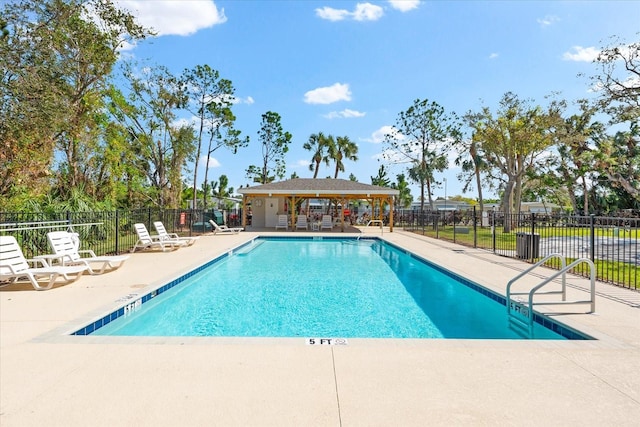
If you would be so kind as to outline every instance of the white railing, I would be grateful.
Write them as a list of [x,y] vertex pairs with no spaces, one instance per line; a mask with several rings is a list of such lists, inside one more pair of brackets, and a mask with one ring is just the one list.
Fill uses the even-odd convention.
[[[578,259],[567,265],[563,255],[555,253],[547,256],[532,266],[522,272],[508,282],[506,292],[507,302],[506,300],[507,313],[509,321],[517,321],[524,325],[525,323],[518,315],[525,318],[530,337],[533,333],[534,318],[533,305],[543,305],[576,304],[590,304],[590,309],[589,314],[595,312],[595,265],[590,259],[584,258]],[[587,263],[590,268],[590,298],[587,300],[582,300],[566,301],[566,273],[571,270],[576,266],[583,263]],[[536,268],[552,258],[560,258],[562,266],[561,269],[553,274],[531,289],[527,292],[511,292],[511,287],[515,282],[529,273]],[[535,303],[534,296],[540,289],[548,284],[561,275],[561,290],[546,292],[543,294],[562,294],[562,301],[546,301]],[[528,295],[527,301],[517,301],[512,298],[515,295]]]

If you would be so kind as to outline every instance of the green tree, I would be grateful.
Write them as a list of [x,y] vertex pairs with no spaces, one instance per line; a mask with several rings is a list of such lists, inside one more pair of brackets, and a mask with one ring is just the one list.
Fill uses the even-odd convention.
[[[462,138],[454,145],[459,154],[454,161],[456,165],[460,167],[461,171],[456,177],[463,182],[463,192],[467,192],[474,182],[477,192],[480,211],[484,211],[484,202],[483,187],[493,189],[494,185],[490,175],[490,170],[484,158],[484,153],[482,153],[482,146],[472,137],[470,138]],[[478,115],[468,111],[463,120],[469,128],[473,128],[475,121],[479,119]]]
[[413,200],[413,195],[412,197],[408,181],[406,179],[404,174],[397,174],[396,177],[396,183],[391,183],[391,188],[399,190],[399,195],[395,200],[396,208],[409,208]]
[[98,166],[92,157],[100,149],[98,132],[101,118],[102,94],[117,58],[117,50],[124,40],[144,38],[149,32],[136,24],[132,16],[115,8],[112,2],[72,0],[47,0],[35,2],[23,0],[4,3],[0,13],[6,26],[0,41],[0,125],[0,137],[6,148],[0,156],[3,165],[0,195],[10,197],[23,193],[36,194],[37,189],[47,190],[54,150],[59,149],[61,164],[58,180],[58,191],[64,193],[75,186],[92,187],[92,176]]
[[390,180],[387,175],[387,172],[384,165],[380,165],[377,176],[371,176],[371,184],[374,185],[384,187],[389,187],[390,185]]
[[612,192],[617,193],[617,198],[616,208],[620,209],[629,208],[637,208],[640,204],[640,123],[635,123],[629,131],[618,131],[613,136],[609,136],[597,141],[597,150],[595,154],[596,169],[600,175],[599,181],[602,185],[606,185]]
[[[603,136],[604,126],[593,119],[599,111],[583,99],[577,102],[580,114],[574,114],[561,120],[555,131],[555,144],[558,155],[549,159],[554,168],[553,173],[557,180],[543,180],[547,189],[562,187],[566,189],[573,212],[579,212],[577,193],[581,192],[584,196],[583,201],[583,215],[589,215],[589,209],[588,199],[590,181],[589,176],[594,170],[594,142]],[[560,111],[566,109],[566,104],[563,100],[557,104]]]
[[309,165],[309,170],[314,172],[313,179],[316,179],[319,171],[320,165],[323,161],[328,166],[330,161],[328,153],[329,147],[334,145],[333,135],[326,136],[321,132],[318,133],[310,135],[309,140],[303,144],[303,148],[308,151],[312,152],[312,159]]
[[[197,139],[193,181],[194,191],[198,180],[198,169],[202,148],[203,139],[207,133],[209,137],[207,152],[204,182],[208,182],[208,166],[211,155],[220,147],[224,147],[234,152],[239,148],[248,145],[248,139],[239,139],[240,131],[234,129],[235,116],[231,112],[233,97],[235,90],[230,80],[220,78],[219,73],[208,65],[198,65],[192,69],[184,71],[181,80],[183,88],[188,100],[186,109],[197,118],[196,127]],[[207,207],[207,193],[204,192],[204,207]],[[193,206],[196,206],[195,193],[194,194]]]
[[[484,108],[473,125],[473,137],[476,142],[481,144],[487,163],[501,174],[506,182],[502,201],[502,209],[507,213],[512,213],[519,210],[522,192],[522,187],[525,174],[537,165],[541,156],[553,144],[553,135],[550,129],[552,115],[543,112],[540,107],[531,107],[512,93],[508,92],[501,98],[500,107],[495,117],[487,107]],[[509,232],[511,228],[509,221],[505,221],[505,232]]]
[[187,100],[179,80],[164,67],[157,66],[140,73],[130,67],[124,72],[131,85],[128,103],[120,105],[119,119],[128,130],[132,144],[144,161],[144,170],[151,187],[149,198],[154,204],[164,207],[178,207],[182,190],[182,178],[188,160],[192,158],[195,150],[195,135],[193,127],[188,124],[180,124],[177,120],[178,114]]
[[618,37],[613,37],[610,44],[601,50],[594,62],[599,72],[592,77],[593,87],[597,89],[599,94],[599,105],[601,109],[607,112],[613,117],[615,122],[636,121],[640,116],[640,86],[637,82],[640,78],[640,40],[627,44]]
[[337,179],[339,172],[344,172],[345,170],[344,160],[357,161],[358,159],[357,155],[358,151],[358,147],[356,143],[352,142],[346,135],[335,139],[335,143],[329,145],[328,152],[329,159],[334,161],[335,163],[334,179]]
[[262,166],[250,165],[246,172],[248,178],[253,178],[254,182],[265,184],[273,181],[276,177],[281,179],[285,176],[286,170],[286,166],[284,156],[288,151],[292,136],[289,132],[285,132],[281,124],[281,118],[278,113],[270,111],[262,115],[262,124],[258,134],[262,150]]
[[447,114],[442,106],[436,103],[417,99],[409,109],[400,113],[392,132],[385,136],[385,143],[388,149],[384,156],[389,161],[408,164],[408,175],[410,179],[420,185],[421,210],[424,210],[425,191],[431,208],[433,210],[432,187],[435,183],[435,172],[442,172],[447,166],[447,151],[450,146],[460,139],[460,125],[455,114]]
[[129,103],[120,89],[113,87],[106,94],[106,103],[109,119],[105,135],[105,140],[107,147],[104,151],[105,165],[110,165],[106,180],[102,180],[99,186],[108,188],[113,194],[114,199],[119,207],[128,208],[138,208],[147,206],[150,197],[148,188],[149,184],[146,172],[149,168],[148,162],[143,155],[143,148],[137,139],[134,125],[136,111],[135,107]]
[[8,37],[9,33],[9,31],[7,28],[7,23],[5,19],[0,18],[0,38],[3,38]]

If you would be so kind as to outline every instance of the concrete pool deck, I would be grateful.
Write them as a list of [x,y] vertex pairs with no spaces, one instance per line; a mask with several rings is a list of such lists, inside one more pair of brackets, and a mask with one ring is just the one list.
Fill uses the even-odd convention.
[[[595,314],[585,314],[589,306],[541,306],[539,312],[572,312],[554,318],[599,339],[591,341],[421,340],[350,339],[347,346],[309,346],[303,339],[81,337],[64,335],[118,306],[127,295],[144,293],[257,235],[277,233],[248,231],[235,235],[202,236],[193,246],[166,253],[134,253],[121,269],[37,293],[28,285],[0,287],[0,426],[400,426],[455,425],[636,426],[640,415],[640,293],[599,283]],[[529,264],[401,231],[397,227],[393,233],[383,232],[383,238],[504,295],[507,282]],[[569,299],[586,299],[587,279],[570,278]],[[540,276],[523,278],[523,288],[540,282]],[[381,237],[380,228],[371,227],[366,233]]]

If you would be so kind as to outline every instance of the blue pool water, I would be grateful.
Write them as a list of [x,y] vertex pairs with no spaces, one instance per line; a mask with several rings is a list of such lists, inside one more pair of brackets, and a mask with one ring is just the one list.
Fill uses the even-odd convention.
[[[435,338],[522,339],[522,335],[508,327],[505,307],[498,296],[379,240],[309,239],[258,239],[217,261],[155,297],[148,295],[144,304],[130,303],[122,316],[107,316],[97,324],[76,333],[80,334],[142,336],[225,336],[248,337]],[[564,339],[564,337],[536,323],[534,333],[535,339]]]

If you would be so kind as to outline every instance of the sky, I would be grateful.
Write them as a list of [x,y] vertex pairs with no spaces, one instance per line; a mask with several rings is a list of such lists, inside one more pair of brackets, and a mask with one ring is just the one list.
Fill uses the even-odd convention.
[[[543,107],[553,92],[570,101],[594,96],[588,77],[598,72],[592,61],[614,35],[627,43],[640,39],[640,2],[634,1],[359,1],[181,0],[114,1],[134,14],[142,25],[153,28],[157,35],[121,51],[122,57],[148,66],[163,65],[176,75],[198,65],[209,65],[234,84],[236,127],[252,141],[235,155],[223,148],[216,150],[209,165],[200,162],[198,187],[204,176],[204,167],[209,167],[209,181],[227,175],[231,187],[254,185],[245,173],[249,165],[262,165],[262,152],[258,137],[262,114],[271,111],[279,113],[283,129],[293,135],[289,151],[286,155],[287,179],[295,172],[300,178],[311,178],[311,153],[301,148],[313,133],[347,136],[358,145],[358,162],[345,161],[345,170],[337,177],[347,179],[353,173],[359,182],[369,184],[383,163],[393,183],[397,174],[406,173],[406,164],[390,165],[382,159],[384,136],[416,99],[434,101],[450,113],[461,115],[487,106],[494,112],[501,97],[508,91]],[[450,153],[449,169],[435,176],[441,183],[434,191],[434,198],[458,195],[477,198],[475,190],[463,194],[457,175],[460,171],[454,164],[455,153]],[[317,177],[333,176],[334,164],[322,168]],[[419,199],[418,185],[411,185],[414,201]],[[184,179],[193,182],[193,173]]]

